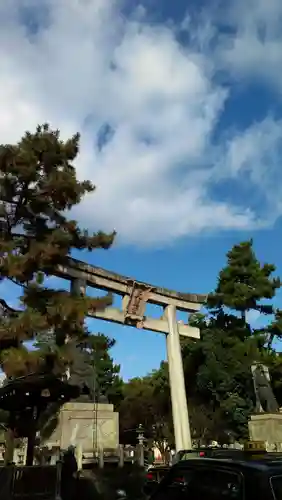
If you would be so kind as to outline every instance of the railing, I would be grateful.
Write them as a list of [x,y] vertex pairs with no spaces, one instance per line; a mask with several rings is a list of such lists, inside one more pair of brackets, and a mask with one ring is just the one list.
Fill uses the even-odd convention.
[[0,496],[1,500],[55,500],[60,497],[60,489],[61,465],[59,464],[52,466],[25,466],[21,467],[9,466],[0,468]]
[[134,447],[121,445],[116,449],[100,449],[96,451],[83,451],[77,446],[77,460],[79,469],[84,466],[93,464],[97,465],[101,468],[103,468],[105,463],[117,463],[121,467],[123,467],[124,463],[137,463],[143,467],[144,465],[144,449],[142,445],[138,445]]

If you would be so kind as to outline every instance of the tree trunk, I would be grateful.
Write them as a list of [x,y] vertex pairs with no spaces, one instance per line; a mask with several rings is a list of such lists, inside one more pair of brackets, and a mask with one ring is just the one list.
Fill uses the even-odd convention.
[[31,466],[33,465],[34,457],[34,451],[36,439],[36,425],[40,414],[39,409],[38,407],[34,407],[32,417],[30,424],[30,431],[28,436],[27,451],[26,460],[26,464],[27,466]]
[[269,352],[272,346],[273,341],[275,336],[274,334],[270,334],[269,338],[268,339],[267,345],[267,349]]
[[34,430],[32,430],[32,431],[28,437],[27,449],[26,460],[26,465],[28,466],[32,466],[33,464],[34,456],[34,452],[36,435],[36,431]]

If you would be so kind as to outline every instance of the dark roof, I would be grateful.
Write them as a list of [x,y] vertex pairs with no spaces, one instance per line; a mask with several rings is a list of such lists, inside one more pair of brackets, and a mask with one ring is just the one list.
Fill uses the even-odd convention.
[[182,460],[175,464],[172,468],[183,468],[188,467],[191,465],[207,465],[215,467],[217,464],[223,467],[226,466],[240,469],[245,468],[252,470],[268,471],[271,469],[279,470],[282,475],[282,456],[281,459],[267,457],[259,459],[244,459],[229,458],[223,459],[225,458],[195,458],[186,460]]
[[[5,386],[0,388],[0,408],[9,411],[20,411],[33,403],[40,398],[46,402],[57,401],[62,397],[66,403],[69,399],[78,397],[80,392],[78,387],[69,384],[64,382],[53,374],[38,374],[35,373],[9,381]],[[45,389],[49,389],[49,394],[43,396],[41,392]]]

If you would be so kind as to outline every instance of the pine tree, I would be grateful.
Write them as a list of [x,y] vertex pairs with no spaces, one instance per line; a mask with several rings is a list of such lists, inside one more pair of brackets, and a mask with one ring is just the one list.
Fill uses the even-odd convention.
[[93,192],[95,187],[88,181],[78,181],[73,163],[79,151],[79,133],[64,142],[58,130],[53,130],[47,124],[37,127],[35,133],[27,132],[17,144],[0,146],[0,280],[7,279],[18,285],[23,292],[20,301],[19,310],[10,312],[4,305],[5,314],[0,316],[0,364],[10,378],[46,368],[46,358],[41,351],[28,352],[23,345],[24,341],[34,339],[39,332],[53,332],[57,344],[63,349],[66,336],[79,338],[88,333],[83,321],[89,309],[103,308],[111,302],[111,297],[91,298],[73,296],[65,290],[51,289],[43,285],[45,277],[53,274],[57,265],[66,265],[68,257],[74,249],[91,251],[97,248],[108,249],[113,242],[115,233],[105,234],[101,231],[91,235],[85,230],[80,229],[76,221],[68,218],[68,212],[81,201],[85,194]]
[[272,346],[274,339],[276,339],[281,340],[282,336],[282,310],[278,309],[277,308],[274,312],[274,318],[272,322],[270,323],[266,329],[267,339],[267,347],[269,350],[273,347]]
[[[92,394],[93,399],[97,402],[101,398],[105,398],[114,404],[118,403],[122,397],[122,391],[123,383],[120,377],[120,365],[116,364],[110,354],[110,350],[114,347],[116,341],[101,333],[96,334],[88,334],[78,342],[76,347],[79,356],[81,350],[83,350],[91,370],[86,370],[84,381],[89,390],[89,398]],[[54,336],[52,332],[38,334],[36,341],[35,347],[47,353],[56,351],[57,347],[54,341]],[[70,359],[70,375],[72,371]]]
[[[206,408],[207,418],[213,434],[223,435],[227,433],[236,437],[247,435],[247,420],[254,407],[255,399],[251,370],[251,365],[256,362],[272,363],[272,353],[269,353],[266,344],[271,335],[280,335],[280,322],[278,313],[272,326],[262,329],[255,329],[246,321],[246,313],[252,309],[265,314],[273,314],[273,306],[260,302],[266,299],[271,300],[280,286],[280,279],[271,277],[276,266],[268,264],[261,265],[254,252],[252,240],[234,246],[227,254],[227,266],[220,271],[215,291],[207,297],[207,315],[196,315],[191,320],[193,325],[200,328],[201,338],[198,342],[184,341],[183,351],[185,374],[189,383],[187,387],[189,400],[196,402]],[[217,423],[212,417],[213,413],[217,415]],[[190,383],[194,379],[195,385]]]
[[[248,418],[254,407],[255,398],[251,370],[251,366],[254,360],[260,360],[260,350],[258,344],[258,337],[251,335],[251,330],[242,319],[230,314],[221,312],[213,316],[196,315],[192,324],[200,329],[201,337],[197,342],[185,341],[183,345],[183,359],[185,376],[187,383],[187,393],[189,406],[197,406],[205,410],[206,418],[205,436],[210,438],[226,441],[232,436],[235,438],[247,436],[247,424]],[[197,409],[191,426],[196,428]]]
[[227,266],[221,270],[219,274],[218,283],[214,292],[209,295],[208,304],[209,308],[220,308],[224,306],[233,310],[240,312],[243,319],[245,319],[247,311],[252,310],[256,310],[265,314],[273,314],[273,308],[271,305],[263,304],[260,301],[264,299],[272,299],[275,295],[277,289],[281,287],[280,278],[272,278],[272,273],[275,272],[275,266],[271,264],[265,264],[261,265],[256,256],[253,249],[253,241],[251,240],[233,246],[233,247],[227,254]]
[[89,354],[89,363],[92,368],[92,386],[95,401],[99,401],[99,399],[104,397],[112,403],[116,404],[121,400],[123,383],[119,375],[120,371],[120,365],[115,364],[112,357],[110,355],[110,351],[114,346],[116,342],[115,339],[111,339],[102,333],[88,335],[81,345]]
[[38,349],[43,350],[47,352],[52,352],[57,349],[56,348],[56,339],[54,334],[52,330],[44,332],[41,332],[37,334],[35,344],[34,342],[34,347]]

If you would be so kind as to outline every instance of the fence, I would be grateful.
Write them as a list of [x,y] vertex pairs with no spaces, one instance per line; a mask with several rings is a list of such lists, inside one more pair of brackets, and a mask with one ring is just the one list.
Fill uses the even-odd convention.
[[0,468],[0,496],[1,500],[54,500],[60,497],[60,489],[61,467],[60,462],[56,465],[52,466],[25,466],[21,467],[9,466]]
[[120,467],[123,467],[125,463],[135,463],[143,467],[145,464],[144,451],[144,447],[141,445],[137,445],[136,447],[120,445],[117,449],[101,449],[97,451],[82,451],[78,445],[76,448],[76,455],[78,464],[78,468],[80,469],[86,466],[97,465],[101,468],[103,468],[105,464],[116,464]]

